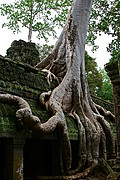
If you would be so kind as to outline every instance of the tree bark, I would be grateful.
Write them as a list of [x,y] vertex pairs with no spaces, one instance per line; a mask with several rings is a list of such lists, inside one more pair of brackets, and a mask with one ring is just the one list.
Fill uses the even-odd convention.
[[30,24],[29,27],[28,38],[28,42],[31,42],[32,36],[32,24]]
[[[75,0],[70,10],[66,24],[53,50],[51,54],[41,62],[36,65],[37,68],[45,68],[49,70],[56,75],[60,82],[59,86],[53,91],[49,100],[49,106],[59,112],[62,110],[71,113],[78,122],[79,134],[79,158],[78,163],[79,161],[79,166],[75,173],[82,168],[86,163],[86,161],[89,165],[92,161],[97,163],[99,158],[103,158],[106,159],[109,153],[109,157],[114,156],[114,148],[112,135],[110,126],[105,119],[108,113],[110,117],[110,115],[106,110],[102,111],[103,108],[94,104],[89,93],[88,84],[86,78],[84,58],[85,44],[86,37],[87,33],[87,28],[89,21],[90,13],[92,4],[92,0]],[[58,113],[54,117],[54,118],[58,118]],[[102,114],[99,113],[102,112]]]
[[[70,10],[66,24],[51,54],[41,62],[35,66],[37,67],[35,68],[46,69],[55,75],[59,80],[59,85],[49,94],[50,98],[46,103],[45,98],[45,94],[41,94],[40,98],[40,102],[45,105],[47,109],[51,111],[54,115],[45,123],[41,123],[39,118],[33,116],[31,111],[29,105],[22,100],[18,97],[7,95],[0,95],[0,100],[4,99],[11,100],[8,98],[15,99],[19,105],[19,109],[16,114],[17,118],[21,120],[31,128],[31,129],[40,133],[48,133],[53,131],[57,128],[60,128],[61,137],[63,145],[62,154],[62,163],[61,168],[64,172],[64,174],[76,174],[81,171],[80,177],[85,177],[92,171],[94,166],[98,164],[98,160],[101,158],[105,159],[112,157],[114,154],[114,150],[113,139],[111,129],[109,123],[104,119],[109,117],[109,113],[99,106],[95,105],[91,98],[86,77],[84,60],[85,42],[89,20],[92,3],[92,0],[74,0],[74,1]],[[64,112],[66,112],[73,116],[77,122],[79,131],[79,139],[78,162],[78,166],[76,170],[71,170],[71,165],[72,161],[70,140],[68,134],[68,130]],[[49,75],[50,78],[50,72]]]
[[33,19],[33,6],[34,6],[32,1],[31,0],[29,5],[30,13],[30,21],[29,25],[28,38],[28,42],[31,42],[32,38],[32,32],[33,28],[32,30],[33,21],[34,17]]

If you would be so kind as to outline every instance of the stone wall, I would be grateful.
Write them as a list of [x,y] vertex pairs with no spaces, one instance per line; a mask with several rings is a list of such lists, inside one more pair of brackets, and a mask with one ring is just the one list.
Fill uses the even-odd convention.
[[7,49],[7,57],[13,60],[14,61],[16,61],[26,63],[31,65],[32,66],[36,65],[40,60],[39,56],[39,52],[36,47],[36,44],[31,42],[26,42],[22,40],[16,41],[18,40],[16,40],[12,42],[11,47]]
[[[8,93],[16,95],[22,97],[27,100],[30,105],[31,108],[34,115],[38,116],[41,120],[43,122],[45,122],[50,116],[48,112],[43,108],[42,108],[38,102],[38,98],[39,96],[42,92],[46,92],[50,90],[53,90],[57,85],[57,83],[54,79],[53,83],[49,86],[46,79],[47,74],[42,72],[28,64],[16,61],[11,60],[10,58],[6,58],[2,56],[0,56],[0,91],[2,93]],[[21,128],[21,124],[18,124],[15,119],[15,113],[17,109],[17,107],[13,105],[6,104],[0,103],[0,136],[3,137],[8,137],[19,136],[21,133],[21,136],[31,137],[31,132],[23,126]],[[78,133],[77,126],[73,119],[66,114],[67,124],[68,122],[68,128],[71,140],[72,139],[78,139]],[[97,98],[93,97],[93,99],[96,103],[101,105],[107,109],[107,110],[111,110],[113,112],[113,105]],[[114,130],[114,125],[113,128]],[[20,129],[19,131],[17,130]]]
[[116,130],[116,143],[117,149],[116,147],[117,155],[116,160],[113,166],[113,170],[115,171],[108,176],[108,180],[119,180],[120,178],[120,61],[119,59],[117,60],[112,60],[108,63],[106,64],[105,68],[109,77],[110,77],[111,82],[113,85],[113,90],[114,106],[115,114]]
[[[30,105],[31,108],[34,115],[38,116],[41,120],[43,122],[47,121],[50,116],[48,112],[42,107],[40,105],[38,102],[38,98],[39,96],[42,92],[46,92],[52,90],[58,85],[57,81],[53,80],[53,83],[49,86],[46,79],[47,74],[42,72],[27,64],[23,64],[22,62],[12,61],[11,59],[0,56],[0,70],[1,68],[0,75],[0,93],[8,93],[16,95],[22,97],[26,100],[27,100]],[[15,113],[17,109],[17,107],[13,105],[6,104],[0,103],[0,137],[26,137],[37,136],[37,134],[35,134],[29,130],[28,131],[27,127],[23,126],[16,121],[15,117]],[[73,139],[77,139],[78,137],[78,133],[77,126],[74,121],[73,119],[66,115],[66,118],[68,123],[70,138]],[[45,136],[41,138],[48,138],[50,137],[45,135]],[[53,138],[53,133],[50,138]]]

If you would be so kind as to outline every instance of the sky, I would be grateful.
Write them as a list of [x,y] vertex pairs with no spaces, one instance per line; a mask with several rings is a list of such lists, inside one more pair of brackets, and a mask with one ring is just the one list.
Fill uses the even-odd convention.
[[[21,33],[17,34],[13,34],[13,32],[6,27],[7,28],[2,28],[2,23],[4,23],[5,19],[5,17],[0,16],[0,55],[5,56],[6,54],[6,50],[10,47],[11,43],[15,40],[17,40],[21,39],[27,41],[28,30],[27,32],[27,30],[23,28]],[[101,69],[103,69],[105,64],[109,62],[110,56],[110,55],[107,51],[106,46],[107,48],[108,44],[111,40],[110,36],[102,34],[102,35],[97,38],[96,43],[99,47],[99,49],[93,53],[92,54],[92,50],[91,52],[92,47],[86,45],[86,48],[85,48],[90,56],[94,58],[95,58],[96,61],[98,65]],[[0,0],[0,4],[3,3],[13,2],[15,0]],[[36,43],[40,43],[38,39],[36,39],[36,37],[33,33],[33,42]],[[50,37],[50,41],[53,45],[57,41],[51,38]],[[60,34],[60,31],[57,33]]]

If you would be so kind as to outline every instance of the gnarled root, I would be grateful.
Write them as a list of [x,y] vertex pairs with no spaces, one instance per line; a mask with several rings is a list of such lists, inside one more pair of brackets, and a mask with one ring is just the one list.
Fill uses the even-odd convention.
[[38,133],[48,133],[53,132],[56,128],[56,127],[60,129],[61,136],[62,138],[63,148],[62,152],[63,162],[64,172],[66,175],[69,171],[71,167],[71,152],[70,141],[69,139],[67,126],[63,112],[59,110],[57,111],[56,107],[53,106],[54,111],[55,109],[55,114],[46,122],[45,123],[41,123],[40,119],[32,114],[31,109],[28,103],[22,98],[14,95],[6,94],[0,94],[0,102],[8,103],[8,104],[12,103],[12,105],[14,105],[18,107],[18,109],[16,113],[16,118],[20,121],[21,121],[25,124],[32,130]]
[[84,179],[85,178],[92,173],[94,169],[95,169],[97,165],[94,163],[93,163],[81,173],[80,172],[75,174],[76,175],[62,176],[47,176],[49,177],[43,176],[45,177],[41,176],[38,176],[37,179],[40,180],[50,180],[48,179],[55,180],[78,180],[82,178]]
[[48,101],[50,97],[51,93],[51,91],[47,91],[49,92],[44,92],[40,94],[39,99],[40,104],[43,106],[45,106],[45,107],[48,111]]
[[111,112],[106,110],[102,107],[99,105],[94,103],[95,105],[95,106],[101,115],[105,117],[105,119],[108,119],[109,120],[110,118],[111,122],[115,123],[115,117]]
[[51,70],[43,69],[42,71],[47,73],[47,81],[49,85],[51,84],[52,80],[52,78],[56,80],[57,80],[57,81],[59,85],[59,81],[57,77],[51,72],[49,71]]

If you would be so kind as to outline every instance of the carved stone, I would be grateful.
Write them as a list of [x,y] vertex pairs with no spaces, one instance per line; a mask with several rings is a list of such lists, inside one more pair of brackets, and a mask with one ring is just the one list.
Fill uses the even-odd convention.
[[115,172],[110,175],[109,175],[108,179],[115,180],[113,179],[118,180],[120,179],[120,60],[112,60],[107,64],[106,64],[105,68],[109,77],[110,77],[112,85],[113,85],[113,89],[114,105],[115,116],[116,124],[116,132],[117,148],[117,153],[116,162],[114,166],[113,165],[113,169]]

